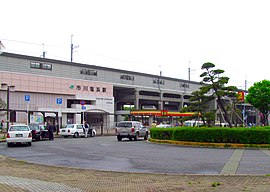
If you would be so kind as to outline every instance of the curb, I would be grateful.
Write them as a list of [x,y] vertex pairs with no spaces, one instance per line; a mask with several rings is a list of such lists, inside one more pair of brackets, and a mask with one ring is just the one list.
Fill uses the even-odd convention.
[[198,142],[180,141],[166,140],[162,140],[149,138],[148,141],[150,142],[157,143],[170,144],[184,146],[200,147],[204,147],[221,148],[242,148],[259,149],[263,148],[266,149],[270,149],[270,144],[247,144],[229,143],[216,143]]

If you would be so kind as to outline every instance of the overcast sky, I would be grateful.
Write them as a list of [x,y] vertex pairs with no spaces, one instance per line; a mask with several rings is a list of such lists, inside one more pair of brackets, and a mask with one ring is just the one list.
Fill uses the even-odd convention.
[[74,46],[79,45],[79,48],[74,48],[73,61],[77,62],[159,75],[162,70],[162,75],[182,79],[188,79],[188,67],[191,71],[190,78],[194,81],[200,81],[201,67],[204,62],[213,62],[217,68],[225,70],[224,75],[230,77],[230,84],[244,89],[246,79],[248,88],[254,83],[269,78],[270,67],[270,29],[269,25],[270,13],[270,0],[132,0],[64,0],[23,0],[0,0],[1,10],[0,40],[6,47],[5,51],[40,57],[44,49],[47,58],[63,60],[70,60],[70,55],[71,34]]

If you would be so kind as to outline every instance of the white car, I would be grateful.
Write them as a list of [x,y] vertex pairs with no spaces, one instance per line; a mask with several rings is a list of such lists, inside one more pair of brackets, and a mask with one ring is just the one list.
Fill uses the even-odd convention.
[[32,142],[32,134],[30,128],[29,129],[28,125],[11,125],[8,130],[6,138],[7,146],[9,147],[13,144],[18,144],[25,143],[31,146]]
[[162,123],[156,126],[158,128],[169,128],[174,127],[170,124],[162,124]]
[[76,138],[80,137],[85,136],[84,129],[84,128],[83,124],[67,124],[65,128],[61,128],[59,134],[64,137],[66,138],[70,136],[72,136]]

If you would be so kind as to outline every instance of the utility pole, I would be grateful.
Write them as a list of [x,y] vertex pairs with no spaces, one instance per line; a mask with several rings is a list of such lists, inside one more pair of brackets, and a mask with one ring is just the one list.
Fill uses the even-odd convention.
[[188,79],[190,82],[190,66],[188,69]]
[[73,55],[74,49],[79,48],[79,45],[74,46],[73,43],[72,39],[73,41],[73,33],[71,36],[71,59],[70,60],[72,64],[73,60]]
[[46,54],[44,47],[44,43],[42,44],[43,46],[43,50],[42,57],[45,58],[45,54]]
[[189,60],[188,64],[189,62],[188,73],[188,80],[190,81],[191,80],[190,75],[191,77],[191,71],[195,71],[195,69],[191,70],[190,65],[191,62]]
[[71,64],[73,61],[73,48],[74,50],[73,45],[72,39],[73,37],[73,33],[71,36]]
[[190,61],[188,61],[189,65],[188,70],[188,79],[190,82],[190,75],[191,71],[190,66]]

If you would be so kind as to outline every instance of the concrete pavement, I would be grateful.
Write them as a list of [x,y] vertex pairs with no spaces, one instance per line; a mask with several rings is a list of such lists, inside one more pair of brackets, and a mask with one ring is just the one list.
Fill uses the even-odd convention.
[[[256,191],[260,192],[269,191],[270,185],[270,177],[268,174],[252,175],[247,174],[243,175],[236,174],[246,149],[234,149],[231,155],[226,162],[220,174],[167,174],[139,173],[132,173],[113,171],[102,171],[79,168],[73,168],[58,166],[51,166],[31,163],[2,156],[0,156],[0,191],[7,192],[34,191],[32,192],[45,191],[113,191],[148,191],[208,191]],[[270,157],[270,151],[266,149],[254,150],[254,158],[262,153],[267,157]],[[250,152],[245,155],[252,155]],[[269,158],[264,158],[267,162]]]
[[2,156],[0,156],[0,188],[1,192],[38,192],[49,191],[53,192],[58,191],[68,191],[79,192],[83,191],[90,192],[100,191],[109,192],[117,192],[122,191],[127,192],[131,191],[152,192],[196,191],[216,191],[220,192],[224,191],[233,192],[245,191],[268,192],[270,187],[270,177],[266,175],[190,175],[168,174],[156,174],[134,173],[103,171],[81,169],[62,167],[40,165],[12,159]]

